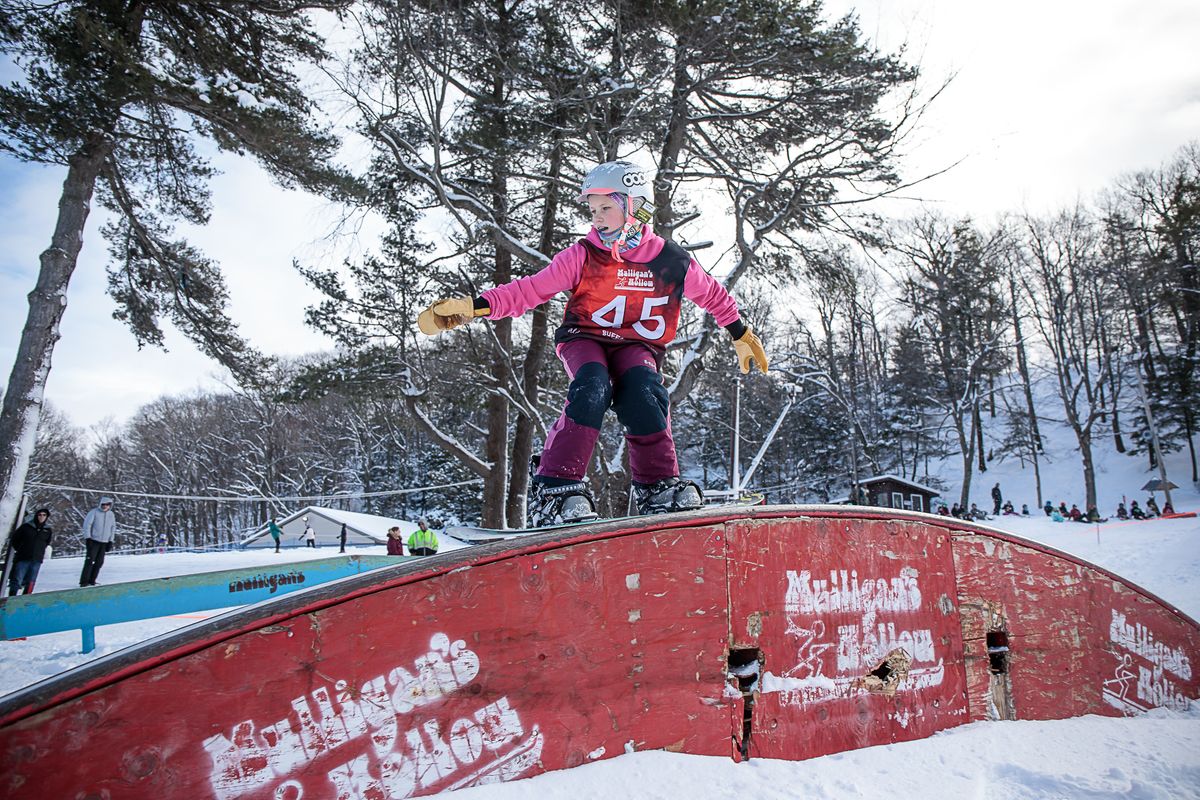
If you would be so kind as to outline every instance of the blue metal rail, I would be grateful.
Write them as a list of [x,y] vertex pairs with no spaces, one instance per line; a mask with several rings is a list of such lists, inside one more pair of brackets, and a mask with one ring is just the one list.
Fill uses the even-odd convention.
[[246,605],[374,569],[395,564],[411,557],[350,555],[301,562],[191,574],[187,575],[10,597],[0,602],[0,641],[77,629],[82,633],[82,653],[95,650],[95,627],[199,611]]

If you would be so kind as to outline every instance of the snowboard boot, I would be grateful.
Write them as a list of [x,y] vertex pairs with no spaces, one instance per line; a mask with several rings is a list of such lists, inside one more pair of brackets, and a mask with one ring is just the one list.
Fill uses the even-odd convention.
[[633,488],[635,502],[639,513],[643,515],[693,510],[703,507],[703,492],[697,484],[689,480],[683,480],[678,477],[670,477],[651,484],[634,483]]
[[593,498],[584,482],[574,482],[559,486],[552,486],[542,481],[535,481],[531,484],[527,508],[527,527],[534,528],[588,521],[598,518]]

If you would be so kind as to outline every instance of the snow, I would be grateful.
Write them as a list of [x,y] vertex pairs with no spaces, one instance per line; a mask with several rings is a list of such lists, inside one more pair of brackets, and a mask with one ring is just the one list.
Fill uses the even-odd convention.
[[[926,739],[847,752],[799,762],[753,758],[739,765],[728,758],[686,755],[659,751],[636,752],[632,743],[611,759],[598,750],[588,754],[593,763],[516,782],[461,790],[456,795],[468,800],[504,800],[537,796],[544,800],[631,797],[645,800],[744,795],[766,800],[789,798],[921,797],[927,800],[970,798],[1001,800],[1089,798],[1200,799],[1200,703],[1193,702],[1187,711],[1159,710],[1134,718],[1087,717],[1055,721],[978,722],[948,730]],[[988,524],[1077,555],[1123,576],[1200,619],[1200,518],[1095,525],[1055,523],[1040,515],[1029,518],[1003,517]],[[97,651],[80,656],[78,631],[0,643],[0,692],[13,690],[220,611],[102,627],[97,632]],[[176,553],[109,557],[101,576],[106,583],[237,567],[253,567],[334,555],[335,550],[315,550]],[[71,588],[77,582],[80,558],[56,558],[44,565],[38,590]],[[1178,508],[1200,508],[1198,492],[1189,488],[1175,492]],[[768,673],[763,676],[764,690],[778,689],[784,679]],[[350,553],[382,553],[382,546],[347,548]]]

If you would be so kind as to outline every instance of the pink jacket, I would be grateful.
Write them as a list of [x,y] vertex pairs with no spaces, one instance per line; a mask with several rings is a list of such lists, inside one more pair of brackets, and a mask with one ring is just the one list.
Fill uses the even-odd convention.
[[[496,319],[519,316],[548,300],[560,292],[573,290],[580,281],[586,254],[583,244],[578,241],[554,256],[551,263],[537,273],[485,291],[481,295],[489,304],[491,311],[489,318]],[[713,316],[719,325],[725,326],[739,319],[738,305],[728,292],[692,258],[684,282],[684,296]],[[644,264],[655,258],[663,249],[665,240],[647,227],[640,245],[622,253],[622,258],[628,262]],[[587,235],[587,239],[603,249],[608,249],[601,241],[596,230],[592,228]]]

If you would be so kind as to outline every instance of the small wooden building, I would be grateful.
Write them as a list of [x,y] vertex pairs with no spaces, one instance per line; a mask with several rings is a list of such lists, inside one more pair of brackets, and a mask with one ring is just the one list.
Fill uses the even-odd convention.
[[857,493],[852,489],[848,503],[850,504],[902,509],[923,512],[933,512],[932,500],[940,496],[939,490],[890,474],[861,479]]

